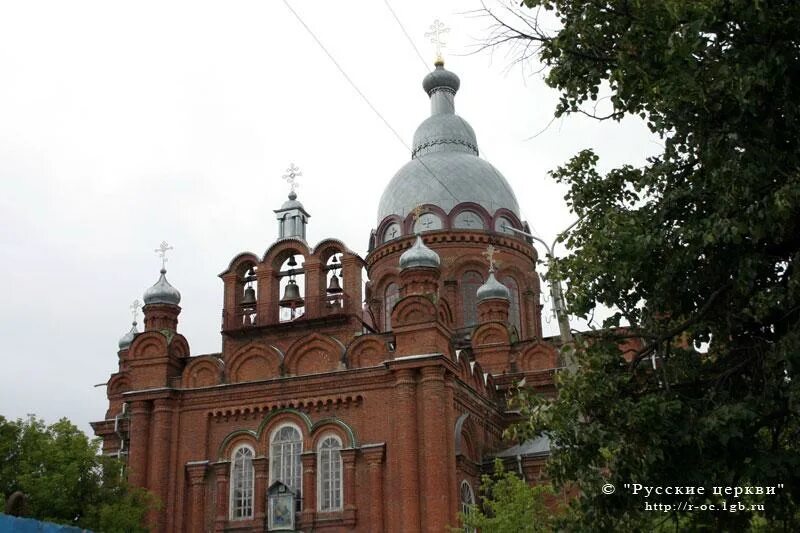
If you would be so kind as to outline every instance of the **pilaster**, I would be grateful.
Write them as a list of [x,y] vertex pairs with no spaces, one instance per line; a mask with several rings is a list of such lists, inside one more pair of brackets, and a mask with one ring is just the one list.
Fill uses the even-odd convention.
[[228,518],[229,487],[230,465],[230,461],[220,461],[213,464],[216,487],[216,504],[215,523],[214,532],[220,532],[224,531]]
[[128,480],[131,485],[147,489],[148,466],[149,460],[149,443],[151,406],[149,402],[144,400],[132,401],[130,407],[131,418],[130,423],[130,446],[128,472]]
[[208,470],[208,461],[200,461],[198,462],[191,462],[186,464],[186,472],[189,489],[189,507],[187,515],[189,531],[205,531],[205,526],[204,522],[205,514],[205,477]]

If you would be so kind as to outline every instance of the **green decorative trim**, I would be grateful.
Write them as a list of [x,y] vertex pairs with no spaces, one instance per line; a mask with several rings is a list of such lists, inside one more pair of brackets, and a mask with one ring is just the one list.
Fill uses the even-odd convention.
[[167,344],[171,344],[173,338],[175,334],[176,333],[171,330],[167,329],[160,329],[162,330],[158,330],[167,340]]
[[271,420],[277,416],[285,413],[289,413],[297,416],[306,424],[306,430],[310,433],[313,425],[311,419],[304,413],[292,408],[282,408],[272,412],[264,418],[264,420],[260,423],[256,433],[258,435],[258,439],[260,440],[264,430]]
[[225,450],[231,441],[235,438],[242,435],[246,435],[252,437],[257,441],[257,437],[256,433],[250,430],[236,430],[231,433],[225,437],[219,447],[217,456],[219,461],[224,461],[229,459],[223,455]]
[[334,417],[322,419],[313,424],[310,430],[312,434],[318,430],[321,427],[328,424],[332,424],[341,428],[349,436],[349,447],[354,448],[358,448],[358,440],[354,431],[350,426],[340,419]]

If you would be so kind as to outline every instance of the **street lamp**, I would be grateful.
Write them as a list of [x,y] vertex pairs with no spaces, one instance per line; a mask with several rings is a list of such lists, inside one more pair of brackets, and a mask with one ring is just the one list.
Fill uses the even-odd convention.
[[[550,291],[551,297],[559,328],[561,340],[563,346],[568,346],[573,340],[571,332],[560,280],[555,279],[549,282]],[[559,237],[556,237],[550,246],[545,241],[540,238],[522,230],[503,224],[501,229],[511,231],[528,237],[543,245],[546,251],[548,266],[550,262],[554,257],[553,250]],[[572,350],[568,349],[565,354],[565,358],[566,366],[571,369],[575,366],[574,360],[571,354]],[[580,220],[579,218],[559,234],[559,236],[565,233],[574,227]],[[542,276],[543,280],[547,281],[546,277]]]

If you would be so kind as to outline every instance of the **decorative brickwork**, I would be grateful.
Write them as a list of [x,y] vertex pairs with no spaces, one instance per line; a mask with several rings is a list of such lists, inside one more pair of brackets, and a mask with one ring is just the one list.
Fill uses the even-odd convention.
[[[512,194],[503,178],[472,153],[453,152],[453,173],[447,164],[457,143],[436,141],[415,156],[426,160],[466,198],[406,205],[389,195],[380,204],[388,211],[372,233],[369,254],[364,260],[337,239],[326,239],[312,247],[302,239],[309,216],[293,193],[277,214],[283,236],[261,254],[239,253],[222,273],[222,352],[194,356],[180,331],[177,289],[144,308],[145,328],[118,352],[119,370],[109,378],[106,419],[92,424],[105,453],[127,457],[128,481],[151,491],[163,505],[149,517],[153,531],[265,531],[270,513],[267,492],[274,481],[281,481],[300,499],[293,510],[296,524],[303,531],[441,532],[457,526],[462,482],[477,488],[481,472],[491,468],[492,458],[511,446],[501,436],[516,415],[506,412],[505,393],[523,378],[547,394],[553,394],[558,348],[542,337],[539,278],[535,270],[537,255],[530,243],[505,228],[525,229]],[[483,252],[492,244],[497,279],[509,288],[509,299],[488,298],[478,304],[475,289],[488,278],[489,265]],[[405,180],[424,179],[425,189],[402,190],[393,179],[392,192],[414,195],[437,194],[431,176],[414,174],[416,158],[398,175]],[[431,90],[436,110],[452,110],[453,91]],[[542,455],[520,458],[520,467],[532,475],[540,471]],[[422,242],[400,267],[400,258],[417,240],[411,231],[421,231]],[[339,442],[334,452],[326,447],[326,467],[321,468],[320,442]],[[421,136],[446,134],[447,118],[442,128],[422,131]],[[508,204],[496,205],[494,191]],[[503,191],[484,186],[487,179]],[[298,292],[284,297],[289,285]]]

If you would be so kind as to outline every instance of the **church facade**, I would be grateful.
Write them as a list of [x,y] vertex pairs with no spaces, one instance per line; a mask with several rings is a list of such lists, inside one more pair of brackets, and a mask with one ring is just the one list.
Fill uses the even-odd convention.
[[533,482],[548,452],[547,443],[511,447],[501,435],[517,416],[505,407],[508,390],[523,379],[546,394],[554,394],[553,379],[559,365],[555,341],[543,338],[536,250],[521,232],[527,230],[513,192],[501,173],[480,157],[475,132],[455,111],[454,100],[461,81],[440,62],[422,83],[431,101],[431,114],[415,132],[411,160],[390,180],[380,201],[367,256],[363,258],[334,238],[310,246],[305,238],[309,215],[293,191],[277,213],[278,239],[261,254],[240,253],[221,274],[224,294],[221,353],[193,355],[179,327],[180,293],[168,283],[164,268],[157,283],[144,293],[144,332],[134,328],[119,341],[119,369],[107,382],[109,406],[103,421],[92,423],[106,453],[126,458],[128,481],[151,491],[163,505],[150,516],[153,531],[288,531],[441,532],[459,526],[459,512],[475,499],[480,475],[499,457]]

